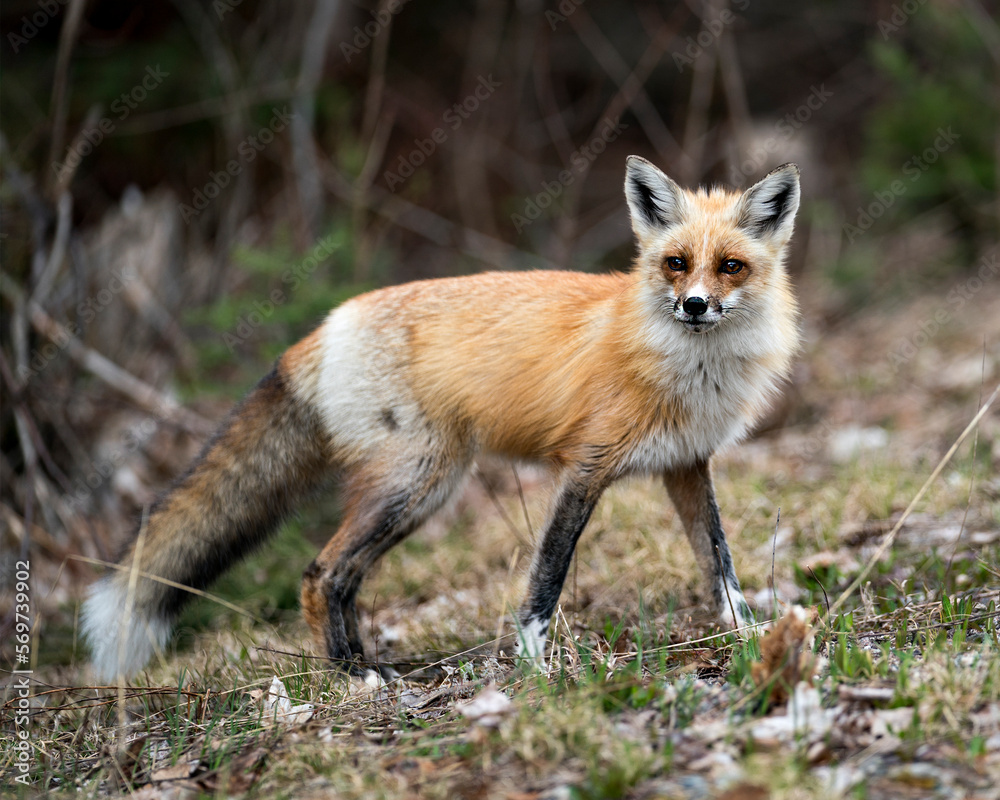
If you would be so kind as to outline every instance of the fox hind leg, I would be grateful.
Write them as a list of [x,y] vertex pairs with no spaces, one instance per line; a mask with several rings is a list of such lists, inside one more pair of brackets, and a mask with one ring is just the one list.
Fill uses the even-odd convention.
[[304,573],[302,589],[303,612],[324,655],[336,665],[346,669],[353,674],[363,675],[369,667],[363,665],[365,656],[357,620],[356,595],[364,575],[378,557],[409,534],[417,526],[406,514],[410,500],[406,494],[393,496],[360,513],[348,513],[337,533]]
[[430,474],[402,469],[396,472],[417,477],[409,485],[385,479],[348,482],[346,487],[347,511],[339,530],[304,573],[301,595],[303,613],[323,654],[334,664],[347,669],[350,674],[365,677],[373,668],[384,677],[390,677],[392,671],[367,664],[357,619],[356,596],[365,574],[381,556],[413,531],[444,503],[453,492],[464,469],[464,465]]

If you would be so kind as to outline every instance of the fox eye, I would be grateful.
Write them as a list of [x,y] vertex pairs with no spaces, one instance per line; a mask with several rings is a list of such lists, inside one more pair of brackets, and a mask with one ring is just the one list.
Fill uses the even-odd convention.
[[740,272],[744,266],[743,262],[735,259],[725,259],[720,266],[720,272],[727,274],[735,274]]
[[684,271],[687,267],[686,261],[684,258],[673,256],[675,257],[667,257],[666,262],[667,266],[672,270],[677,271]]

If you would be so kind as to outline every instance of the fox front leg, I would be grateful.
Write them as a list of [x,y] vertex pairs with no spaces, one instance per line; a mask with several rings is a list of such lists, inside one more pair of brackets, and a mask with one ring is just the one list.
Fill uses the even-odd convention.
[[676,468],[665,473],[664,481],[670,497],[678,512],[686,535],[693,549],[697,561],[711,589],[713,604],[721,622],[727,627],[739,629],[740,635],[748,635],[755,621],[740,587],[724,532],[716,499],[708,459],[680,468]]
[[533,660],[540,665],[543,661],[548,630],[570,565],[576,544],[600,497],[601,489],[582,481],[571,478],[564,482],[557,496],[550,520],[535,553],[529,579],[528,595],[518,615],[518,624],[516,653],[519,657]]

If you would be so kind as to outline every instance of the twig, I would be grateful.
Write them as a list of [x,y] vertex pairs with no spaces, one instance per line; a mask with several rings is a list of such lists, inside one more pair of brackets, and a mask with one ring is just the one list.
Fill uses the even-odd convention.
[[988,52],[996,65],[1000,68],[1000,25],[995,18],[983,6],[979,0],[964,0],[973,22],[972,27],[982,38]]
[[[728,581],[723,576],[723,585],[726,591],[726,595],[733,619],[734,623],[734,630],[739,630],[739,621],[735,613],[735,609],[731,598]],[[716,545],[716,549],[719,565],[720,573],[723,573],[721,553],[720,548]]]
[[[559,108],[554,91],[548,45],[549,37],[544,37],[542,45],[537,48],[533,72],[535,76],[535,88],[542,111],[542,118],[550,138],[558,153],[564,170],[575,166],[570,161],[576,148]],[[561,210],[555,221],[555,236],[548,236],[550,244],[548,251],[554,261],[564,269],[570,264],[576,233],[579,228],[579,204],[586,180],[575,180],[563,190]],[[589,172],[589,161],[581,172],[584,179]],[[603,122],[606,116],[602,115],[599,119]]]
[[[58,162],[58,157],[64,141],[68,106],[68,76],[70,59],[75,45],[85,5],[84,0],[71,0],[61,30],[51,99],[50,112],[52,121],[49,163],[54,164]],[[49,189],[56,187],[56,175],[54,171],[46,170],[49,180]]]
[[[266,622],[250,612],[214,594],[141,570],[136,569],[135,573],[138,577],[142,577],[189,593],[209,600],[248,617],[256,623],[267,627]],[[120,571],[132,572],[132,567],[112,563],[99,559],[74,554],[67,556],[69,560],[79,561]]]
[[[44,271],[46,260],[46,234],[52,211],[36,190],[32,180],[20,171],[10,153],[6,137],[0,130],[0,162],[6,179],[20,197],[31,220],[33,248],[30,275],[31,281],[37,281]],[[27,367],[29,357],[28,324],[23,293],[18,293],[12,302],[13,308],[10,325],[15,374],[20,375]]]
[[534,79],[534,87],[542,113],[542,121],[565,169],[571,166],[570,160],[575,148],[571,135],[563,119],[567,111],[560,110],[554,91],[551,63],[549,58],[550,48],[550,38],[546,36],[536,49],[532,72]]
[[520,546],[530,550],[531,544],[525,540],[516,526],[504,510],[494,489],[490,484],[481,470],[476,469],[476,474],[505,524],[517,540]]
[[[496,114],[496,108],[492,103],[482,108],[466,125],[461,136],[452,138],[449,149],[452,164],[451,175],[457,206],[457,212],[465,227],[481,231],[493,238],[499,238],[492,204],[494,193],[489,184],[484,132],[488,131],[492,120],[504,114]],[[464,96],[474,91],[482,75],[491,73],[496,64],[509,5],[503,0],[477,0],[475,14],[467,37],[463,71],[459,85]]]
[[773,539],[772,548],[771,580],[773,601],[773,618],[777,619],[778,602],[774,575],[775,567],[776,543],[780,521],[780,515],[781,509],[778,507]]
[[[973,448],[970,469],[970,479],[966,506],[958,534],[956,536],[942,582],[946,581],[950,573],[954,559],[966,525],[970,509],[974,483],[978,442],[978,427],[973,442]],[[984,334],[981,379],[978,404],[982,404],[982,394],[985,381],[986,351],[986,339]]]
[[[68,158],[61,165],[57,161],[52,161],[53,171],[56,176],[56,181],[52,190],[53,196],[61,199],[68,191],[73,178],[82,162],[81,157],[72,161]],[[69,148],[67,153],[80,153],[83,145],[86,141],[85,134],[89,133],[97,127],[100,121],[101,105],[95,104],[90,107]]]
[[338,0],[317,0],[304,39],[291,121],[292,160],[301,211],[307,240],[312,241],[316,238],[315,232],[323,213],[323,203],[319,162],[313,137],[314,109],[315,97],[321,77],[327,49],[327,45],[340,4]]
[[37,469],[38,455],[31,434],[31,420],[14,377],[11,373],[3,352],[0,349],[0,371],[4,382],[8,385],[15,402],[14,417],[18,438],[25,463],[26,483],[24,490],[24,534],[21,541],[20,556],[22,560],[28,560],[30,553],[30,544],[32,536],[35,493],[35,478]]
[[736,166],[749,151],[750,112],[743,78],[736,49],[735,37],[728,27],[719,39],[719,68],[737,152]]
[[[230,98],[238,95],[241,83],[237,64],[219,35],[217,26],[211,21],[207,13],[207,7],[195,0],[172,0],[207,62],[213,65],[219,80]],[[215,238],[214,267],[209,282],[209,295],[215,297],[225,285],[230,265],[230,245],[251,192],[250,182],[252,174],[251,169],[243,169],[237,176],[228,202],[223,205],[220,222]],[[243,109],[236,105],[229,105],[223,117],[223,131],[227,151],[235,153],[243,135]]]
[[[694,61],[690,98],[684,133],[684,152],[688,159],[682,167],[683,183],[693,184],[698,182],[704,153],[709,107],[711,101],[713,81],[718,52],[718,48],[710,44]],[[718,19],[720,0],[713,0],[708,7],[707,13],[710,19]]]
[[[513,268],[528,267],[555,269],[559,266],[543,257],[515,248],[504,242],[464,227],[392,193],[377,185],[373,185],[367,198],[368,207],[374,212],[387,218],[399,227],[416,233],[442,247],[453,249],[490,266],[496,266],[495,259],[498,255]],[[349,203],[355,198],[352,184],[334,168],[328,160],[322,164],[323,177],[327,187],[334,195]]]
[[16,405],[15,413],[24,412],[24,424],[30,436],[31,441],[37,453],[51,474],[60,484],[65,491],[69,492],[73,489],[67,476],[54,461],[29,411],[21,393],[23,389],[18,383],[11,370],[4,353],[0,350],[0,376],[7,384]]
[[46,265],[30,297],[31,301],[42,304],[48,296],[57,275],[64,262],[66,256],[71,229],[72,207],[72,197],[68,192],[64,192],[59,195],[57,202],[57,219],[56,232]]
[[827,620],[833,619],[833,615],[862,584],[876,564],[892,544],[896,536],[911,513],[962,443],[976,427],[1000,393],[1000,383],[986,402],[949,449],[919,490],[889,533],[861,572],[843,592],[829,610]]
[[816,574],[813,568],[809,566],[809,572],[811,576],[820,586],[824,596],[825,605],[827,610],[827,616],[829,619],[830,611],[830,604],[828,595],[825,586]]
[[[625,61],[584,7],[577,7],[576,11],[567,18],[581,40],[602,67],[621,89],[635,79],[635,71],[629,69]],[[640,85],[631,89],[634,94],[630,104],[643,130],[665,163],[676,163],[684,157],[682,150],[657,111],[645,89]],[[654,42],[662,41],[664,37],[656,36]]]
[[113,137],[136,135],[150,133],[230,114],[235,110],[244,111],[250,107],[263,102],[292,97],[295,93],[295,82],[287,79],[281,79],[250,88],[241,86],[234,92],[166,109],[133,114],[109,135]]
[[515,465],[511,465],[524,517],[529,535],[534,539],[534,531],[529,516],[525,498],[521,482]]
[[361,136],[363,141],[371,140],[375,132],[376,125],[381,115],[385,85],[385,78],[388,50],[395,15],[388,10],[388,0],[379,0],[378,6],[379,18],[387,19],[382,29],[378,32],[372,45],[372,57],[366,89],[361,129]]
[[[68,356],[93,375],[132,400],[136,405],[197,435],[207,435],[216,427],[201,415],[182,407],[150,385],[126,371],[99,353],[82,344],[65,326],[53,319],[37,304],[29,301],[27,305],[28,315],[32,326],[42,334],[64,349]],[[20,292],[6,275],[0,275],[0,293],[12,299],[20,296]]]
[[21,558],[27,560],[30,555],[31,532],[33,525],[33,521],[35,494],[35,480],[37,469],[37,454],[26,431],[27,426],[24,420],[22,412],[19,408],[15,419],[22,450],[26,463],[26,480],[24,506],[24,528],[25,534],[21,543]]
[[382,162],[395,120],[395,112],[391,108],[386,114],[382,111],[385,92],[385,72],[394,16],[388,9],[386,0],[380,0],[379,7],[380,18],[384,15],[388,20],[383,29],[377,35],[372,48],[372,58],[366,90],[361,130],[361,139],[369,144],[364,163],[354,183],[354,199],[351,205],[351,223],[354,243],[354,278],[357,283],[368,282],[374,252],[376,233],[365,225],[368,208],[368,194],[374,181],[379,166]]
[[370,207],[369,194],[379,166],[382,162],[388,141],[394,125],[394,113],[391,111],[377,119],[362,169],[354,183],[354,198],[351,206],[352,228],[356,248],[354,274],[355,280],[360,283],[368,281],[372,256],[374,249],[369,232],[365,231],[366,213]]

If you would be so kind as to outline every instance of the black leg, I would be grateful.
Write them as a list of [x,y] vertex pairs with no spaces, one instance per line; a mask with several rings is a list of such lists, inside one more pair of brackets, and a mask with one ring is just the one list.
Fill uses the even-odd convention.
[[530,575],[528,595],[518,616],[519,624],[517,653],[530,658],[538,658],[544,655],[543,650],[551,618],[556,608],[576,544],[600,496],[600,491],[583,483],[569,481],[561,489],[551,519],[535,554]]
[[742,628],[755,622],[741,590],[723,528],[707,460],[686,467],[674,469],[664,474],[664,482],[678,513],[699,565],[709,584],[714,606],[724,624]]
[[344,621],[346,637],[352,654],[363,659],[364,651],[359,629],[357,607],[356,602],[357,586],[341,602],[341,611]]

